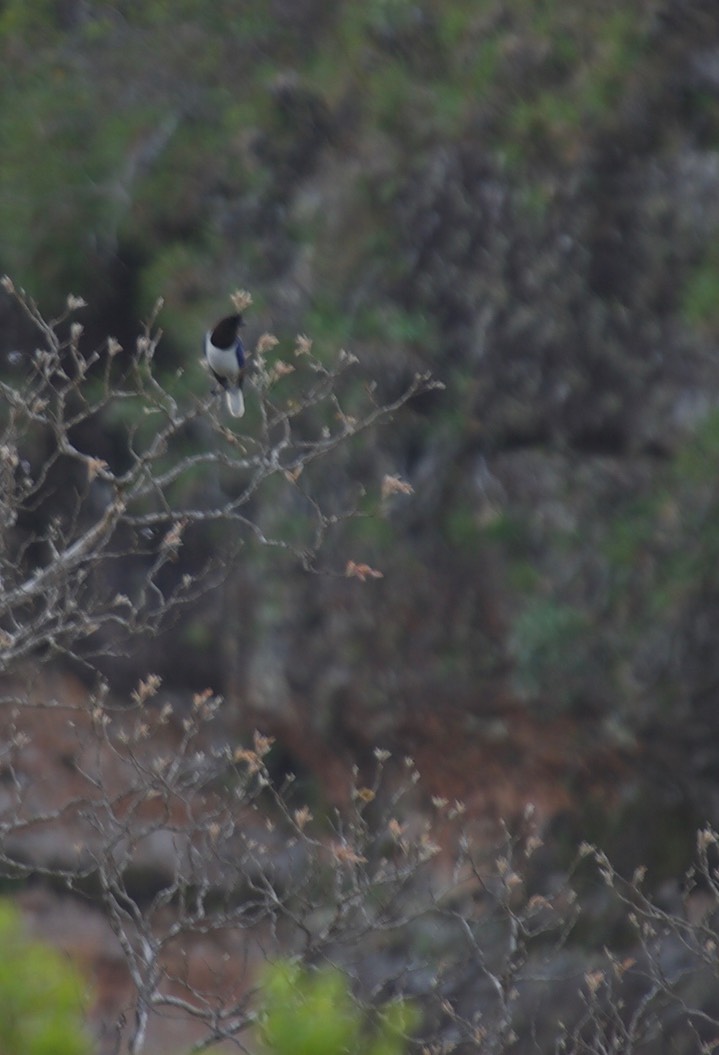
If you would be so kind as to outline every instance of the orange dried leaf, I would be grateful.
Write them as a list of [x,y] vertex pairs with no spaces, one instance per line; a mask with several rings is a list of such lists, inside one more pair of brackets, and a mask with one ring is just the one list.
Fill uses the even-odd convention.
[[277,380],[295,371],[295,367],[293,365],[279,359],[274,365],[270,377],[272,381]]
[[415,493],[412,485],[407,482],[402,480],[400,476],[396,475],[385,474],[382,481],[381,490],[381,495],[383,499],[395,494],[410,494]]
[[378,579],[383,578],[383,573],[365,563],[359,563],[349,560],[346,566],[345,573],[346,577],[357,578],[361,581],[365,581],[369,578]]
[[201,692],[198,692],[193,695],[193,705],[195,709],[200,709],[213,695],[213,689],[207,688]]
[[100,458],[88,457],[86,461],[89,482],[92,482],[100,472],[107,471],[109,467],[107,462]]
[[303,471],[304,466],[301,464],[292,470],[288,469],[284,471],[284,475],[287,480],[292,483],[295,483]]
[[245,762],[248,766],[251,775],[258,772],[260,768],[260,759],[254,751],[248,749],[238,748],[234,750],[233,758],[236,763]]
[[331,850],[334,857],[339,863],[350,864],[356,864],[365,863],[367,859],[352,848],[344,844],[334,842],[331,846]]

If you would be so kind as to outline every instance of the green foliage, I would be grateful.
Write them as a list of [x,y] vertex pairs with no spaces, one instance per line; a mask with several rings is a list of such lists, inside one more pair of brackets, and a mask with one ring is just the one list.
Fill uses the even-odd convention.
[[642,606],[653,617],[668,613],[698,591],[719,581],[715,572],[719,559],[719,496],[716,491],[716,481],[719,470],[719,413],[714,412],[706,417],[693,436],[678,452],[673,465],[655,478],[652,489],[640,499],[635,499],[616,515],[606,527],[601,549],[607,559],[616,604],[626,606],[629,592],[641,594]]
[[712,246],[691,271],[685,281],[680,302],[681,313],[686,323],[699,329],[715,332],[719,327],[719,252]]
[[351,334],[348,334],[345,320],[345,338],[350,335],[356,340],[368,341],[388,345],[409,345],[431,349],[436,346],[437,339],[436,330],[433,320],[420,310],[409,312],[390,302],[375,305],[368,305],[353,318]]
[[[642,14],[617,3],[568,5],[511,0],[504,18],[493,18],[491,6],[464,0],[446,6],[434,0],[378,0],[362,5],[341,2],[310,36],[300,36],[287,11],[276,18],[262,2],[172,5],[166,2],[99,4],[76,23],[46,0],[37,4],[5,3],[0,15],[2,171],[0,175],[0,266],[42,299],[63,296],[69,287],[91,299],[118,249],[140,265],[139,299],[160,286],[177,302],[200,302],[234,263],[235,249],[224,236],[227,202],[243,203],[253,215],[278,192],[277,143],[290,155],[303,133],[294,120],[279,128],[275,85],[282,63],[331,110],[353,98],[355,139],[383,134],[391,151],[412,150],[462,133],[479,111],[501,116],[487,142],[512,163],[522,164],[530,152],[544,152],[548,142],[569,152],[588,113],[600,119],[613,108],[644,42]],[[339,302],[371,258],[391,269],[395,236],[386,238],[386,252],[372,246],[372,233],[387,223],[385,211],[359,215],[362,203],[354,202],[354,235],[340,240],[332,231],[331,259],[336,270],[342,245],[351,262],[328,287],[329,300]],[[387,340],[424,340],[422,321],[397,318],[387,326]],[[257,239],[245,238],[242,267],[262,264],[264,240],[257,261],[250,259]],[[322,235],[315,226],[298,237],[317,246]],[[297,220],[290,214],[285,221],[288,232]],[[393,166],[382,169],[383,185]],[[257,151],[254,141],[273,147]],[[541,194],[531,203],[542,210]]]
[[470,504],[457,498],[447,510],[444,519],[444,531],[448,542],[454,549],[464,552],[475,550],[483,535],[483,531],[478,518],[477,510]]
[[163,327],[173,343],[179,339],[179,346],[188,351],[192,341],[198,349],[203,328],[199,317],[194,335],[188,321],[194,306],[189,306],[192,291],[198,288],[203,258],[200,248],[183,242],[168,242],[153,255],[152,261],[141,273],[138,296],[142,317],[147,317],[159,294],[168,305],[168,311],[163,314]]
[[[119,246],[130,246],[134,256],[149,261],[171,241],[186,241],[200,251],[211,242],[213,198],[206,194],[208,178],[241,192],[244,181],[239,138],[262,112],[258,102],[268,94],[254,63],[255,80],[248,79],[232,42],[248,50],[254,38],[268,33],[274,24],[260,4],[248,4],[241,15],[231,4],[215,4],[201,11],[196,3],[187,3],[187,24],[177,6],[158,2],[146,5],[118,4],[107,11],[101,6],[77,26],[58,18],[58,4],[4,5],[0,18],[0,99],[0,140],[3,145],[3,165],[0,174],[0,221],[3,231],[0,265],[40,298],[62,297],[70,287],[88,298],[98,292],[98,282]],[[226,56],[229,73],[238,70],[239,87],[215,76]],[[159,62],[163,78],[153,76]],[[167,33],[168,20],[178,32]]]
[[[347,546],[351,548],[351,553],[355,558],[384,565],[393,555],[393,550],[397,545],[397,531],[390,519],[370,511],[365,514],[361,513],[347,522],[343,534]],[[370,502],[362,502],[361,505],[370,508]]]
[[693,436],[678,452],[675,464],[675,474],[678,481],[688,481],[694,485],[709,484],[715,486],[719,469],[719,411],[715,410],[708,414],[697,427]]
[[535,41],[544,40],[547,56],[528,74],[526,83],[508,110],[508,120],[503,124],[498,148],[512,165],[530,158],[545,157],[548,145],[556,158],[571,158],[576,154],[577,138],[585,127],[611,123],[619,100],[646,46],[647,33],[641,13],[621,6],[608,4],[596,10],[587,5],[569,8],[565,5],[545,4],[525,13],[526,30]]
[[593,59],[593,68],[583,87],[583,103],[588,112],[600,116],[604,115],[608,109],[616,104],[628,79],[645,48],[647,39],[642,19],[626,5],[609,12],[599,28],[596,50]]
[[82,982],[70,964],[48,947],[28,940],[24,933],[17,913],[9,903],[0,901],[0,1052],[10,1055],[89,1055],[90,1046],[82,1028]]
[[[515,682],[521,691],[570,702],[589,691],[613,696],[628,716],[649,686],[658,711],[658,698],[675,699],[678,691],[686,692],[691,665],[678,665],[675,654],[661,642],[677,642],[677,654],[683,647],[691,655],[693,612],[710,610],[719,592],[719,493],[716,482],[719,471],[719,413],[710,413],[677,452],[672,462],[655,468],[651,483],[617,501],[608,513],[585,522],[586,530],[544,540],[538,548],[513,541],[510,526],[500,521],[491,530],[507,556],[509,582],[517,594],[526,596],[525,605],[513,624],[510,647],[515,663]],[[564,600],[570,583],[573,605]]]
[[[7,86],[0,112],[0,140],[4,143],[2,171],[0,175],[0,224],[3,230],[3,266],[13,270],[20,282],[42,292],[50,290],[58,297],[61,289],[85,290],[98,263],[96,251],[87,244],[88,232],[93,232],[97,246],[111,238],[114,205],[111,194],[105,194],[114,164],[119,165],[127,140],[119,136],[112,152],[95,140],[96,104],[92,92],[81,85],[66,64],[51,63],[42,79],[25,72],[13,86]],[[105,131],[111,136],[112,122],[109,118]]]
[[27,4],[21,0],[8,0],[3,5],[0,15],[0,42],[12,41],[18,36],[22,36],[25,41],[37,44],[47,39],[48,33],[60,28],[61,18],[60,5],[54,0],[37,0],[32,4]]
[[548,597],[539,596],[529,601],[514,623],[510,646],[516,664],[515,677],[519,690],[531,694],[549,692],[561,703],[571,703],[577,677],[581,672],[583,648],[589,629],[586,614],[577,608]]
[[263,986],[262,1038],[269,1055],[401,1055],[406,1046],[407,1034],[417,1025],[418,1015],[410,1005],[403,1001],[395,1001],[370,1015],[354,1002],[345,978],[338,970],[328,969],[313,971],[288,962],[281,962],[272,966],[266,974]]

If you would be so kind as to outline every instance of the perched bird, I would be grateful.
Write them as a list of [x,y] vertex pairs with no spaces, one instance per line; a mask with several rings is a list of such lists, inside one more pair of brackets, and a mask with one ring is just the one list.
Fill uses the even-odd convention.
[[238,418],[244,414],[244,401],[242,389],[244,380],[245,352],[239,333],[243,323],[242,314],[234,314],[219,321],[214,328],[206,333],[204,344],[205,357],[211,372],[221,387],[225,390],[228,409],[231,415]]

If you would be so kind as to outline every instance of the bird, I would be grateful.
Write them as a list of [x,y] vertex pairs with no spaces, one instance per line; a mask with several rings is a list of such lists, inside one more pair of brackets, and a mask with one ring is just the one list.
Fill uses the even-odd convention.
[[238,418],[243,416],[245,409],[242,389],[246,362],[245,351],[239,332],[243,324],[242,314],[233,314],[222,319],[210,330],[205,334],[204,345],[205,358],[211,372],[219,384],[225,391],[228,410],[232,416]]

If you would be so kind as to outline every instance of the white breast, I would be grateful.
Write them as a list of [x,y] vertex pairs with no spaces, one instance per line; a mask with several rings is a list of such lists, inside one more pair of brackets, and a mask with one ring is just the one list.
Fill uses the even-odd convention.
[[222,377],[232,380],[236,379],[240,371],[239,365],[237,359],[236,348],[234,345],[228,349],[219,349],[211,345],[209,332],[205,337],[205,351],[208,363],[212,370],[217,374]]

